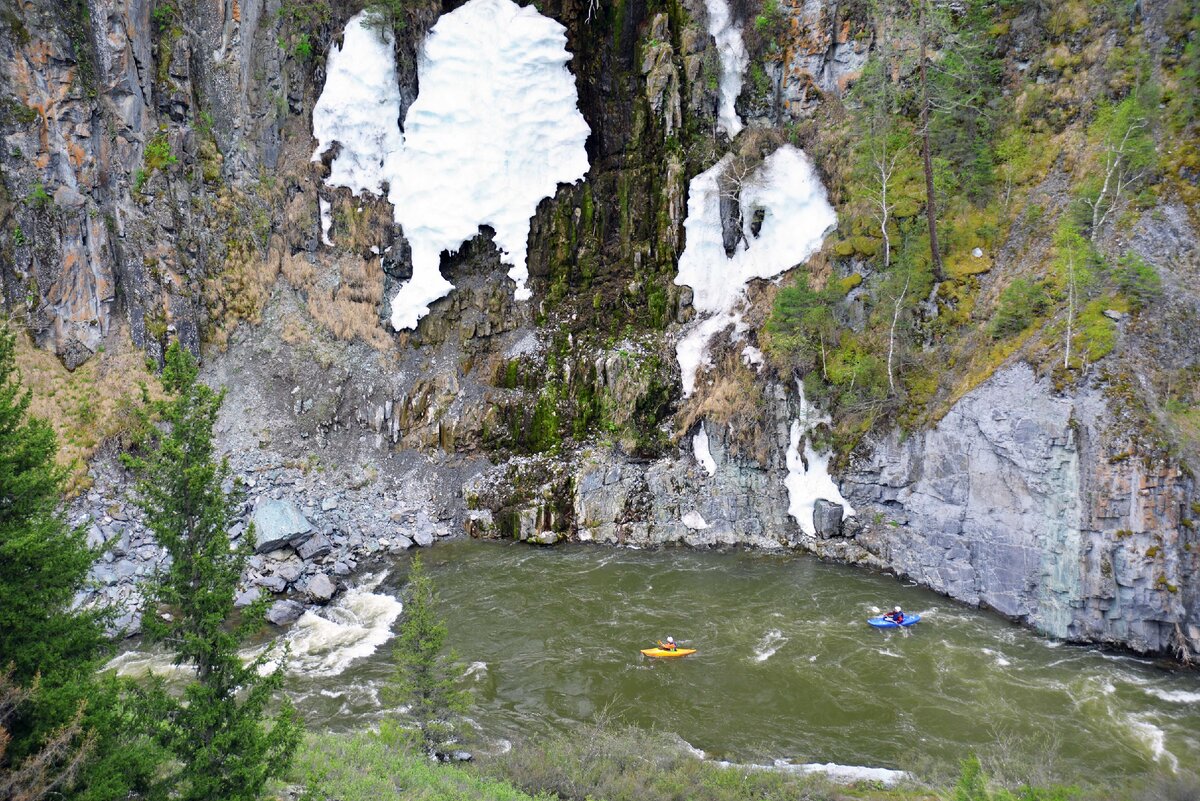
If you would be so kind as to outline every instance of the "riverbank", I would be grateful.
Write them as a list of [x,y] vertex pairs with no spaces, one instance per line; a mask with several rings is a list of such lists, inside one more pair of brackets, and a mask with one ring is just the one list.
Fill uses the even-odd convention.
[[595,725],[516,745],[504,753],[472,764],[442,765],[404,748],[401,738],[369,732],[309,735],[286,782],[280,783],[273,796],[279,801],[496,801],[647,801],[864,801],[937,801],[948,798],[989,801],[1185,801],[1200,797],[1200,778],[1165,773],[1099,786],[1030,786],[1017,777],[1023,768],[1017,764],[983,764],[983,775],[975,775],[965,764],[960,774],[908,780],[892,788],[871,780],[836,781],[825,775],[724,765],[701,759],[668,736],[631,729],[614,729]]

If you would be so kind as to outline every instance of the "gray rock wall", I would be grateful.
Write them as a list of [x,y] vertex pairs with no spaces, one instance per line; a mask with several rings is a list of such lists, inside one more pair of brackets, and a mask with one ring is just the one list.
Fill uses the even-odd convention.
[[900,572],[958,600],[983,605],[1061,639],[1118,643],[1140,651],[1169,652],[1182,636],[1193,651],[1200,647],[1200,609],[1197,605],[1200,541],[1187,516],[1196,498],[1195,483],[1175,466],[1143,463],[1141,457],[1114,458],[1108,445],[1107,407],[1098,390],[1085,390],[1073,398],[1052,396],[1047,379],[1037,379],[1025,364],[1008,367],[962,399],[933,430],[902,440],[897,434],[877,443],[872,456],[854,465],[842,487],[848,500],[873,516],[856,541]]

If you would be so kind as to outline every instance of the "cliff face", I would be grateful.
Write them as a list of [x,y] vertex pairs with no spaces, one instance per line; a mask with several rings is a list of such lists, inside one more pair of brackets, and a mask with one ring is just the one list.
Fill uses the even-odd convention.
[[[581,111],[590,127],[588,177],[539,205],[529,237],[530,302],[516,302],[487,230],[442,262],[442,274],[458,287],[410,332],[391,332],[386,299],[412,274],[407,245],[386,201],[325,186],[328,162],[312,162],[311,111],[324,82],[323,58],[357,4],[240,0],[172,4],[147,0],[24,0],[0,18],[2,170],[0,276],[8,312],[71,370],[101,351],[108,337],[129,336],[153,358],[175,336],[204,355],[208,376],[230,386],[220,434],[242,473],[264,477],[251,488],[251,502],[345,491],[340,510],[309,510],[314,523],[338,548],[304,558],[317,565],[387,549],[360,532],[414,535],[413,522],[547,543],[559,540],[796,548],[906,575],[962,601],[983,604],[1060,638],[1116,643],[1149,652],[1200,648],[1200,496],[1183,454],[1164,452],[1138,433],[1139,359],[1192,365],[1185,344],[1195,333],[1196,238],[1185,207],[1167,205],[1129,239],[1161,271],[1169,292],[1161,314],[1172,326],[1125,318],[1110,371],[1102,361],[1073,389],[1016,362],[1002,368],[914,430],[875,430],[833,468],[853,517],[818,501],[810,534],[798,522],[788,476],[815,472],[826,446],[818,422],[794,438],[795,422],[810,414],[794,377],[753,359],[774,287],[753,284],[739,341],[716,345],[695,397],[682,399],[674,348],[694,315],[691,289],[673,284],[684,235],[689,180],[730,151],[753,162],[795,134],[820,145],[819,130],[841,124],[840,98],[862,71],[874,42],[872,29],[833,2],[787,2],[778,7],[781,48],[758,48],[737,108],[750,126],[732,145],[717,132],[721,54],[708,31],[709,7],[698,0],[601,4],[553,0],[538,7],[566,27]],[[395,46],[402,116],[419,92],[416,65],[421,39],[448,5],[415,5]],[[810,268],[835,280],[870,269],[826,251]],[[102,510],[121,487],[106,485],[80,508]],[[303,571],[281,584],[248,579],[274,591],[304,589]],[[861,292],[849,294],[837,313],[854,323]],[[765,26],[736,7],[746,31]],[[1012,263],[1033,257],[1014,244]],[[377,513],[400,503],[406,517]],[[133,581],[132,568],[105,584]]]

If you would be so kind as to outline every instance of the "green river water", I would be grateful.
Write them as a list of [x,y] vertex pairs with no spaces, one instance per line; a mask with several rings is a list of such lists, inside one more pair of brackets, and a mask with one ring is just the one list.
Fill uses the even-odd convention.
[[[673,733],[710,757],[741,762],[831,763],[889,768],[949,769],[972,751],[1041,766],[1061,779],[1118,777],[1200,764],[1200,675],[1125,656],[1061,644],[894,579],[795,555],[681,550],[641,551],[579,546],[537,547],[461,540],[425,550],[422,556],[440,594],[452,644],[470,668],[477,701],[471,714],[492,746],[606,716],[612,721]],[[369,726],[383,714],[378,691],[389,670],[389,632],[399,610],[394,598],[408,561],[402,557],[376,584],[350,591],[320,615],[309,613],[288,633],[293,655],[288,685],[312,728],[345,730]],[[909,632],[872,630],[864,618],[897,602],[924,619]],[[699,652],[673,661],[646,659],[637,651],[668,635]],[[119,659],[127,670],[136,670],[148,657],[133,652]]]

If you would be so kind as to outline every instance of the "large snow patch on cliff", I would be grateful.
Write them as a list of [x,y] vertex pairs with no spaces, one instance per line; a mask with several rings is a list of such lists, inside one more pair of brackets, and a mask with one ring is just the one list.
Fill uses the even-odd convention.
[[397,330],[414,327],[433,302],[454,288],[438,270],[442,251],[455,251],[484,225],[491,227],[519,299],[528,299],[526,258],[530,221],[541,199],[555,195],[558,184],[581,180],[589,167],[584,145],[590,130],[578,109],[574,79],[568,70],[565,29],[530,6],[523,8],[508,0],[472,0],[437,21],[423,43],[418,63],[419,94],[407,112],[403,135],[396,122],[400,106],[391,38],[365,26],[362,13],[347,22],[343,47],[331,50],[326,84],[314,110],[314,136],[320,141],[313,159],[319,159],[336,141],[341,145],[327,183],[360,192],[385,190],[412,250],[413,274],[392,300],[391,323]]
[[706,0],[708,31],[716,43],[721,63],[721,72],[719,78],[719,96],[717,126],[732,139],[744,128],[735,106],[742,89],[745,71],[749,63],[749,56],[743,40],[741,26],[734,22],[727,0]]
[[[801,263],[819,249],[826,233],[836,224],[836,216],[812,164],[801,150],[786,144],[767,157],[760,166],[737,182],[724,175],[733,166],[733,155],[727,155],[713,167],[695,177],[690,184],[687,216],[685,223],[686,246],[680,257],[675,284],[691,287],[698,317],[676,347],[685,397],[693,393],[697,369],[706,362],[707,345],[712,336],[732,324],[736,336],[744,329],[739,309],[749,280],[772,278]],[[727,194],[737,193],[742,223],[741,238],[731,256],[725,254],[720,205],[723,184]],[[761,212],[761,224],[755,234],[755,218]]]

